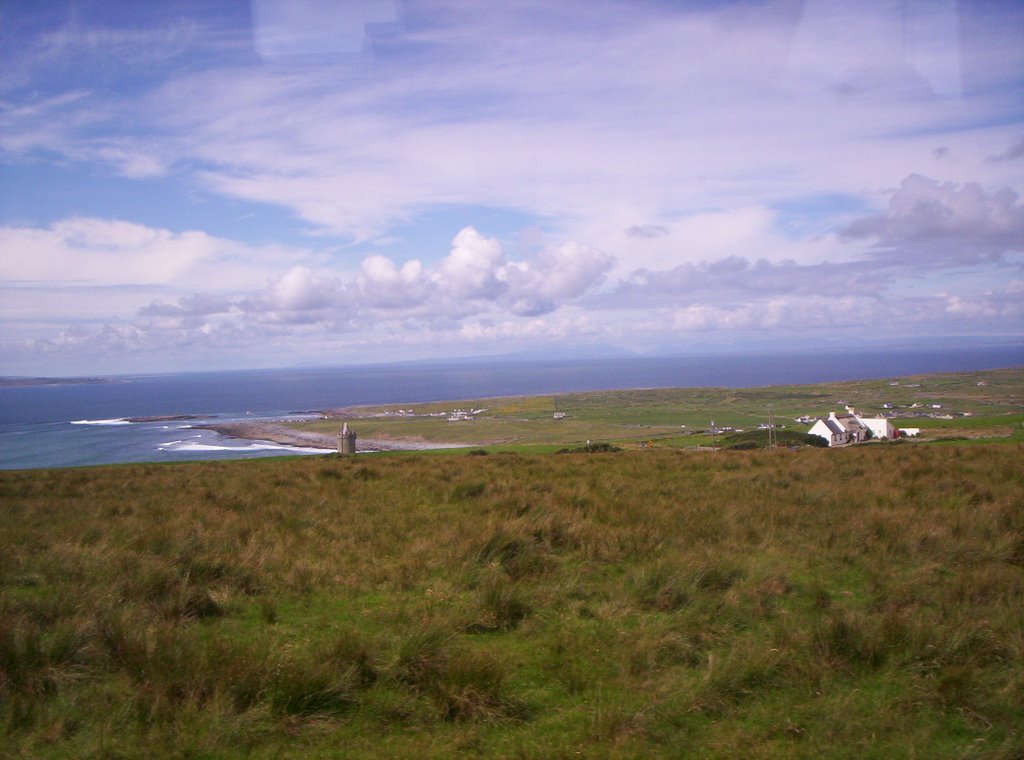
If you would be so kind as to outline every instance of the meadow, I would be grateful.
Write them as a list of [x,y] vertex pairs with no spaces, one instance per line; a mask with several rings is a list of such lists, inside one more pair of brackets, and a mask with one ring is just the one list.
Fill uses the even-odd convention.
[[[298,428],[336,435],[342,419],[349,421],[363,439],[413,439],[437,442],[459,442],[499,450],[554,451],[566,445],[601,441],[628,448],[651,445],[685,448],[712,445],[711,427],[755,430],[771,421],[786,433],[806,433],[811,423],[798,423],[795,418],[827,416],[830,411],[843,412],[848,404],[869,416],[898,413],[894,425],[921,428],[922,440],[957,437],[983,441],[1024,442],[1024,368],[972,372],[925,375],[873,380],[755,388],[667,388],[602,391],[526,397],[467,399],[421,404],[355,407],[331,412],[328,419],[292,424]],[[446,415],[455,409],[480,410],[469,419],[449,421]],[[395,414],[398,410],[414,412],[414,417]]]
[[122,466],[0,473],[0,754],[12,757],[277,757],[968,758],[1024,758],[1024,445],[953,444],[867,445],[839,450],[699,451],[671,448],[556,454],[461,452]]

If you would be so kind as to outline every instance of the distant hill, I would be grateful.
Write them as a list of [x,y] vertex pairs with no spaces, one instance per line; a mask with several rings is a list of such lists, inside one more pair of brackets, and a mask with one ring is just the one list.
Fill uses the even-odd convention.
[[108,378],[94,377],[0,377],[0,387],[39,386],[45,386],[79,384],[93,384],[108,383],[112,381]]

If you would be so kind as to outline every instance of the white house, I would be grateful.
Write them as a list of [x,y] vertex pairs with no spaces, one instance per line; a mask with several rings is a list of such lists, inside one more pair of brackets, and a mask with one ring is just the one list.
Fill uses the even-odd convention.
[[870,418],[858,415],[852,407],[847,407],[846,413],[830,413],[828,418],[819,418],[807,433],[817,435],[827,440],[830,446],[837,446],[861,442],[871,437],[878,438],[896,438],[898,433],[889,419],[881,417]]
[[840,413],[830,412],[829,418],[819,418],[808,432],[813,435],[817,435],[824,438],[829,442],[829,446],[837,446],[860,442],[868,437],[868,428],[861,424],[855,415],[851,413]]
[[829,446],[837,446],[849,444],[849,432],[834,419],[835,413],[831,413],[829,418],[818,418],[807,434],[823,437],[828,442]]
[[868,428],[874,438],[887,438],[892,439],[898,436],[897,430],[889,419],[880,417],[876,418],[858,417],[859,422]]

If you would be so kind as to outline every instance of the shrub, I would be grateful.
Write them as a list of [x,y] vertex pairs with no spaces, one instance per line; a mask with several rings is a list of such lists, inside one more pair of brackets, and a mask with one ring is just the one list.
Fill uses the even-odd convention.
[[503,665],[493,654],[480,651],[460,651],[451,657],[443,671],[431,685],[430,695],[439,707],[442,717],[447,720],[472,720],[493,721],[508,718],[521,718],[525,716],[522,706],[503,695],[506,673]]
[[341,666],[333,658],[321,656],[320,652],[297,654],[288,652],[281,656],[274,664],[265,686],[267,702],[274,713],[303,716],[335,713],[345,710],[357,704],[361,675],[356,665]]
[[516,628],[532,611],[531,606],[525,601],[516,585],[503,576],[498,576],[491,579],[486,585],[483,592],[480,604],[484,619],[483,625],[495,630],[506,631]]
[[499,526],[476,553],[476,561],[482,564],[497,564],[515,581],[531,575],[543,573],[548,567],[548,557],[545,549],[536,539],[523,536],[515,536]]
[[818,654],[832,664],[861,665],[876,667],[885,660],[885,642],[877,626],[872,626],[863,614],[832,609],[826,619],[816,626],[813,632],[813,643]]
[[644,569],[634,580],[638,600],[643,607],[663,612],[673,612],[682,608],[689,604],[691,599],[689,580],[684,572],[668,564],[663,563]]
[[525,712],[521,704],[506,697],[503,692],[506,674],[504,665],[494,656],[486,652],[466,649],[451,634],[435,627],[421,630],[402,640],[392,673],[395,678],[431,700],[437,707],[442,718],[446,720],[495,720],[503,718],[525,717]]
[[608,453],[621,451],[621,448],[605,442],[599,442],[597,443],[589,443],[581,446],[573,447],[568,447],[560,449],[556,452],[557,454],[594,453]]
[[429,627],[409,634],[400,641],[396,660],[392,667],[391,672],[396,679],[416,689],[426,689],[437,679],[447,663],[449,656],[449,647],[452,634],[438,627]]

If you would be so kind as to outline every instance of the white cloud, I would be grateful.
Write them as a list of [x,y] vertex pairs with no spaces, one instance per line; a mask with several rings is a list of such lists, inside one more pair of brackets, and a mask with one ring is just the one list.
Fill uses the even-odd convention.
[[453,240],[449,255],[442,261],[432,277],[435,284],[456,299],[479,299],[494,300],[506,287],[499,277],[505,266],[505,257],[503,249],[497,240],[485,238],[475,228],[467,227],[459,232]]
[[[261,214],[247,200],[282,208],[246,232],[288,239],[314,232],[299,248],[228,241],[185,219],[176,231],[132,222],[127,202],[119,219],[71,217],[72,211],[47,211],[60,221],[42,228],[10,223],[0,229],[0,277],[13,295],[3,303],[6,338],[30,337],[48,350],[153,350],[168,345],[279,353],[346,346],[487,345],[571,336],[574,330],[627,342],[711,331],[877,329],[892,325],[1020,327],[1020,314],[994,284],[1018,275],[1024,230],[1020,165],[1020,107],[1012,95],[1024,66],[1024,51],[1013,33],[1024,12],[1017,6],[940,3],[939,20],[906,18],[885,0],[851,6],[831,0],[769,4],[473,3],[435,0],[426,14],[409,5],[405,18],[357,55],[334,55],[374,29],[345,15],[361,2],[309,29],[304,12],[319,3],[279,4],[284,27],[252,30],[169,17],[156,4],[124,28],[89,26],[85,10],[65,24],[9,27],[0,75],[0,146],[34,187],[45,186],[33,169],[119,176],[104,188],[161,178],[174,192],[243,214]],[[556,243],[517,250],[478,231],[491,213],[523,221],[494,224],[504,241],[516,238],[512,224],[534,225]],[[402,240],[436,239],[439,208],[457,233],[449,248],[399,250]],[[260,0],[256,24],[264,23],[277,0]],[[962,33],[950,44],[951,12],[957,13]],[[267,61],[254,56],[252,32]],[[347,41],[331,34],[344,23]],[[969,271],[970,286],[953,279]]]
[[[518,322],[516,317],[545,315],[577,300],[600,282],[614,260],[601,252],[573,242],[542,250],[527,259],[509,261],[500,242],[467,227],[454,236],[449,253],[430,269],[416,259],[399,264],[381,255],[367,256],[353,276],[295,266],[272,278],[262,289],[236,295],[205,291],[179,297],[173,303],[161,298],[140,307],[129,324],[96,326],[93,331],[64,331],[59,338],[40,341],[41,348],[49,351],[64,346],[81,346],[93,339],[107,351],[116,345],[135,346],[235,340],[250,346],[254,334],[263,331],[305,339],[315,334],[391,331],[399,343],[403,335],[456,333],[471,339],[484,320],[501,319],[508,330],[549,332],[546,321]],[[76,234],[61,237],[81,250],[102,247],[114,240],[115,254],[125,247],[148,247],[153,240],[166,241],[169,236],[140,226],[75,225]]]
[[179,298],[176,305],[167,304],[161,301],[152,302],[139,310],[140,314],[145,315],[175,317],[184,316],[202,316],[221,313],[231,310],[230,300],[222,296],[205,293],[198,293]]
[[141,146],[126,144],[98,145],[95,150],[95,156],[99,159],[114,166],[118,173],[129,178],[147,178],[160,176],[167,171],[166,161],[154,152],[151,146]]
[[337,280],[325,277],[318,277],[305,267],[294,267],[272,283],[268,295],[268,303],[272,309],[294,311],[322,309],[336,304],[340,291]]
[[243,289],[266,281],[267,276],[286,262],[308,256],[307,252],[273,246],[249,246],[194,230],[175,232],[122,220],[77,217],[58,221],[46,227],[0,227],[0,280],[9,283],[25,282],[72,283],[88,286],[130,285]]
[[90,284],[162,284],[181,280],[198,262],[216,255],[217,240],[201,232],[174,233],[129,222],[86,218],[75,218],[56,222],[47,229],[10,227],[0,228],[0,247],[5,253],[0,265],[0,278],[7,281],[75,281]]
[[[174,163],[219,194],[283,206],[326,232],[364,239],[380,233],[393,221],[437,203],[488,204],[596,227],[627,203],[641,212],[621,228],[659,226],[662,218],[706,209],[747,207],[771,199],[825,191],[858,193],[894,172],[908,173],[933,160],[936,142],[983,155],[990,136],[1008,143],[1014,128],[963,129],[1007,119],[1006,102],[970,93],[957,100],[928,99],[903,88],[914,67],[900,57],[900,19],[885,2],[851,10],[818,1],[797,15],[783,7],[665,10],[607,5],[556,10],[542,5],[470,9],[440,5],[431,24],[419,19],[390,41],[391,57],[353,69],[333,59],[286,67],[227,64],[174,74],[140,98],[91,100],[75,113],[100,119],[102,137],[96,137],[94,124],[67,123],[67,107],[47,114],[60,130],[39,143],[78,159],[107,160],[120,172],[140,177]],[[808,82],[807,75],[825,73],[844,81],[848,71],[862,94],[844,96]],[[603,247],[608,239],[578,237],[567,225],[561,233]],[[1010,42],[997,35],[987,45],[1010,54]],[[977,55],[978,39],[966,37],[962,56]],[[26,136],[44,122],[38,119],[15,133]],[[587,18],[588,24],[564,25],[563,16]],[[121,124],[141,124],[146,130],[141,136]],[[928,40],[946,39],[924,27]],[[830,74],[830,60],[843,65]],[[826,44],[831,33],[842,45]]]
[[825,328],[865,323],[865,315],[874,308],[873,298],[865,294],[835,296],[819,296],[797,299],[760,299],[752,303],[729,306],[706,304],[689,306],[674,312],[672,324],[675,330],[685,332],[771,330],[791,327],[809,322],[819,328]]
[[356,291],[360,300],[371,308],[392,309],[413,308],[423,303],[429,296],[429,281],[419,260],[409,260],[399,267],[389,258],[378,255],[372,255],[363,260],[359,274],[355,278]]
[[510,310],[515,314],[526,316],[540,315],[554,310],[559,303],[578,297],[600,284],[606,274],[614,264],[614,258],[602,252],[576,242],[570,242],[556,248],[544,250],[533,260],[511,263],[504,268],[503,279],[508,283]]
[[1011,281],[1005,290],[1000,292],[992,291],[976,296],[965,296],[953,295],[947,296],[945,309],[948,314],[974,322],[983,321],[998,321],[1010,329],[1021,329],[1024,325],[1024,302],[1021,298],[1022,289],[1020,281]]

